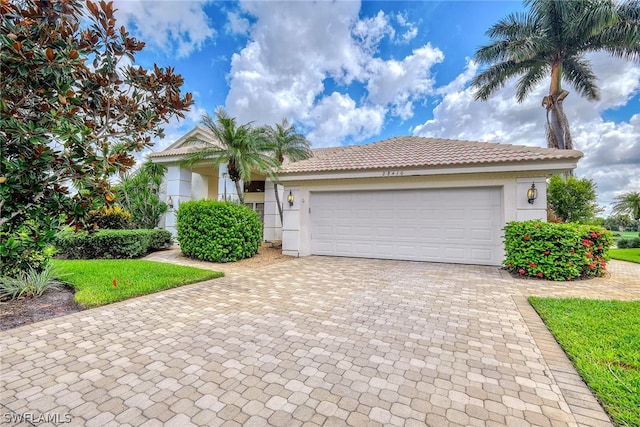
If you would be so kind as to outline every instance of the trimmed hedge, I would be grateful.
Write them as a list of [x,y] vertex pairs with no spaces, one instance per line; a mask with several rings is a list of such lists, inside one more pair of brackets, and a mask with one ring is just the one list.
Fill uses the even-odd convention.
[[524,276],[541,278],[558,281],[571,280],[578,278],[600,277],[605,274],[608,257],[607,252],[613,241],[612,233],[601,227],[574,223],[561,224],[542,222],[538,220],[520,222],[509,222],[504,229],[505,233],[504,237],[506,256],[504,264],[510,272]]
[[142,257],[148,253],[170,246],[172,242],[172,237],[170,231],[159,229],[136,229],[132,230],[100,230],[94,233],[63,231],[56,236],[55,243],[56,248],[60,254],[69,259],[129,259]]
[[618,240],[616,245],[619,249],[636,248],[640,248],[640,238],[632,238],[628,239],[622,239]]
[[177,225],[178,239],[182,252],[186,256],[207,261],[220,262],[232,262],[242,259],[251,257],[257,253],[262,241],[263,225],[260,221],[257,213],[245,206],[227,202],[220,202],[209,200],[182,202],[177,213]]

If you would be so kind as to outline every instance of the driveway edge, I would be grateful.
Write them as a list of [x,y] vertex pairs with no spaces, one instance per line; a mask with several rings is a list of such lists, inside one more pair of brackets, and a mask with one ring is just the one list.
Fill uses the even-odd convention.
[[514,296],[513,299],[529,330],[536,344],[540,350],[557,384],[571,411],[579,425],[592,427],[607,426],[613,426],[613,423],[590,389],[575,369],[565,352],[557,342],[540,317],[524,296]]

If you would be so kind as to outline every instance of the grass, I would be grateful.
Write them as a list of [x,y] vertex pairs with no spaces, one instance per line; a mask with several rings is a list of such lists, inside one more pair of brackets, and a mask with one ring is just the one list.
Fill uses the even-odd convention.
[[627,261],[640,264],[640,248],[630,248],[628,249],[609,249],[608,254],[613,259]]
[[223,276],[223,273],[199,269],[192,267],[142,260],[53,260],[59,279],[69,284],[76,290],[75,301],[83,307],[95,307],[192,283]]
[[581,376],[595,393],[607,412],[618,425],[627,426],[640,426],[640,301],[611,301],[576,299],[559,299],[531,297],[529,301],[539,314],[557,340],[567,353]]

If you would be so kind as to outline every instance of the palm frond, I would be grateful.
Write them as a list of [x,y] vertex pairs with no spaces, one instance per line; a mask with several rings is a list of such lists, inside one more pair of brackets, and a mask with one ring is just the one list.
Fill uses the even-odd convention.
[[479,74],[472,80],[471,86],[477,89],[475,96],[475,100],[486,100],[496,91],[504,86],[508,80],[518,75],[529,72],[530,67],[539,66],[539,61],[525,61],[521,62],[511,61],[504,61],[490,67]]
[[526,72],[519,80],[516,87],[516,98],[518,103],[522,103],[528,94],[534,89],[536,85],[549,76],[551,67],[547,62],[539,61],[531,61]]
[[572,57],[566,59],[563,64],[563,78],[571,84],[580,95],[590,100],[596,100],[600,98],[599,90],[596,84],[596,77],[592,69],[590,62],[583,58],[579,57]]

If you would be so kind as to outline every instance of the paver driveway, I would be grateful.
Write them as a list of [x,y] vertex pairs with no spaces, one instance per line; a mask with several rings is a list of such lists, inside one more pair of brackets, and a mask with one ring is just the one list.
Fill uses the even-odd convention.
[[607,418],[526,302],[524,295],[539,294],[640,298],[639,271],[628,273],[634,280],[597,280],[567,284],[513,280],[496,268],[375,260],[308,257],[79,313],[0,333],[2,364],[0,384],[3,423],[10,424],[21,416],[23,421],[70,421],[67,425],[105,426],[110,425],[292,425],[510,425],[610,425]]

